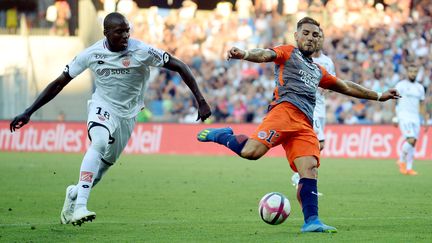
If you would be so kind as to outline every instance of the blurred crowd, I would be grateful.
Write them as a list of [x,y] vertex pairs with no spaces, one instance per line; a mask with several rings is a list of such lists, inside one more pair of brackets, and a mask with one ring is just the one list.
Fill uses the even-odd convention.
[[[432,5],[429,0],[289,0],[237,0],[234,5],[229,2],[220,2],[213,11],[199,11],[195,1],[184,0],[180,9],[172,10],[153,7],[141,10],[133,0],[95,0],[101,7],[99,14],[101,21],[107,12],[117,11],[126,15],[132,26],[131,36],[159,48],[168,51],[189,65],[213,110],[213,119],[209,122],[260,122],[265,115],[274,90],[274,63],[257,64],[244,61],[226,60],[226,51],[233,46],[244,48],[267,48],[282,44],[294,44],[295,23],[302,17],[311,16],[320,22],[325,34],[325,41],[323,50],[335,63],[337,76],[363,85],[376,91],[384,91],[406,77],[404,65],[407,59],[415,58],[420,69],[417,79],[427,90],[426,100],[429,113],[432,113]],[[195,101],[179,76],[164,69],[154,69],[148,87],[146,102],[147,108],[139,116],[139,122],[151,121],[196,123],[197,111]],[[0,27],[16,28],[17,16],[23,13],[31,23],[51,28],[51,34],[70,35],[67,31],[68,20],[71,16],[70,8],[67,4],[70,0],[42,0],[38,1],[10,0],[0,0]],[[345,124],[373,124],[390,123],[394,115],[393,102],[382,103],[351,98],[331,92],[327,92],[327,122]],[[27,2],[21,6],[34,7],[36,10],[18,8],[10,6],[22,2]],[[39,2],[34,6],[28,3]]]
[[[380,3],[364,0],[330,0],[324,5],[322,0],[315,1],[289,0],[282,7],[274,0],[255,1],[255,5],[249,0],[238,0],[234,6],[227,2],[219,4],[214,11],[201,15],[192,1],[184,1],[182,8],[175,12],[165,12],[154,7],[145,12],[135,11],[131,8],[126,14],[132,23],[132,36],[169,52],[180,58],[190,66],[213,109],[213,122],[260,122],[267,110],[267,106],[271,100],[274,86],[273,63],[258,64],[242,61],[226,60],[225,53],[232,46],[243,48],[266,48],[285,43],[294,43],[293,34],[297,20],[306,15],[311,16],[320,21],[325,33],[324,53],[331,57],[336,66],[336,73],[339,78],[353,81],[380,92],[394,86],[400,80],[406,77],[404,65],[407,59],[416,58],[420,69],[417,79],[427,90],[428,111],[432,112],[431,80],[432,76],[432,6],[429,1],[416,1],[415,5],[410,1],[386,1]],[[140,117],[141,121],[195,122],[197,114],[194,100],[186,86],[181,82],[181,78],[162,69],[156,73],[148,88],[146,103],[148,108]],[[390,123],[394,114],[393,102],[382,103],[351,98],[328,91],[327,96],[327,123],[352,124],[375,124]]]

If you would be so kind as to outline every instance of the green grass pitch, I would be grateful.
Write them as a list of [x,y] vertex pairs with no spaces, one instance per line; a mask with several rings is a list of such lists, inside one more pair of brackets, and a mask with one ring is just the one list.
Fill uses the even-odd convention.
[[[290,181],[292,172],[284,158],[263,158],[257,161],[249,161],[236,157],[217,157],[141,155],[122,156],[118,162],[106,175],[101,182],[91,193],[89,208],[97,213],[96,221],[77,227],[59,224],[59,214],[62,206],[66,186],[77,181],[82,154],[7,153],[1,152],[0,157],[0,242],[240,242],[432,242],[432,161],[416,161],[415,168],[420,172],[418,176],[404,176],[399,174],[394,160],[348,159],[322,159],[319,176],[319,191],[325,194],[319,199],[320,216],[324,222],[338,228],[338,234],[300,233],[303,217],[296,198],[296,192]],[[268,225],[261,221],[257,209],[260,198],[270,191],[283,192],[290,200],[292,208],[291,216],[283,224],[276,226]]]

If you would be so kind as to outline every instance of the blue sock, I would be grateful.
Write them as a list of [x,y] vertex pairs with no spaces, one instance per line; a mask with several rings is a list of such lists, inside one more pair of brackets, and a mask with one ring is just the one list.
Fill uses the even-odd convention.
[[318,209],[317,180],[315,179],[303,178],[299,180],[299,185],[297,193],[297,198],[301,205],[304,216],[304,220],[306,224],[307,223],[312,220],[313,220],[318,217]]
[[241,152],[246,143],[248,139],[249,138],[245,135],[236,135],[225,133],[221,134],[218,134],[215,138],[215,142],[225,146],[230,149],[234,152],[239,155],[241,155]]

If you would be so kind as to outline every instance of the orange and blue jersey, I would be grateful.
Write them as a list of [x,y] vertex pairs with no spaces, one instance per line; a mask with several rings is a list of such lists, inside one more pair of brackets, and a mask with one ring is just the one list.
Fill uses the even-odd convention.
[[316,91],[318,87],[327,88],[334,84],[337,79],[326,71],[324,68],[313,62],[312,58],[304,56],[300,51],[300,50],[292,45],[283,45],[272,48],[277,54],[275,61],[275,82],[276,86],[273,95],[273,99],[269,107],[269,110],[281,102],[288,102],[294,105],[304,113],[312,124],[313,122],[313,115],[316,99]]

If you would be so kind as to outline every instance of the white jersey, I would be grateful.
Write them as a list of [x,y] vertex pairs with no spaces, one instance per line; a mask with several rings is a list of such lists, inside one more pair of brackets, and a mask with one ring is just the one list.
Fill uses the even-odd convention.
[[[316,102],[314,110],[314,119],[317,118],[325,118],[326,116],[326,112],[325,97],[323,93],[323,89],[319,88],[318,87],[316,94]],[[328,73],[329,73],[334,76],[335,76],[335,67],[333,61],[327,56],[321,53],[322,54],[318,57],[313,57],[313,61],[326,69]]]
[[106,39],[102,39],[80,53],[66,67],[65,72],[73,78],[82,73],[85,69],[89,68],[95,78],[95,90],[92,96],[92,100],[109,106],[113,112],[120,117],[127,118],[131,118],[137,115],[144,106],[144,92],[150,73],[150,66],[160,67],[169,61],[169,55],[163,51],[152,47],[140,41],[134,39],[130,39],[126,50],[119,52],[113,52],[108,49]]
[[398,91],[402,97],[397,101],[396,112],[399,121],[403,120],[420,121],[420,114],[419,110],[420,106],[420,101],[423,101],[425,98],[425,91],[423,86],[419,83],[415,82],[411,82],[407,80],[403,80],[398,82],[395,87]]

